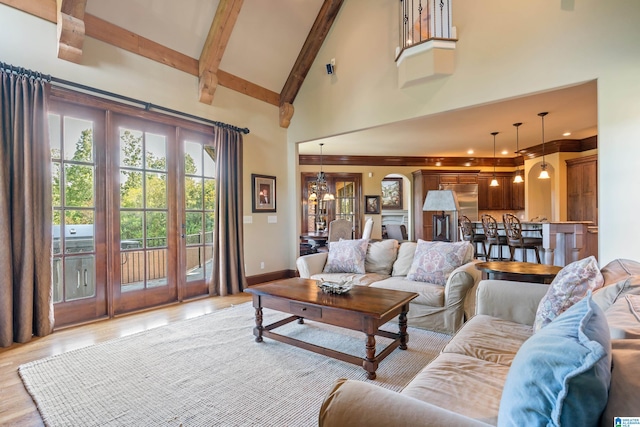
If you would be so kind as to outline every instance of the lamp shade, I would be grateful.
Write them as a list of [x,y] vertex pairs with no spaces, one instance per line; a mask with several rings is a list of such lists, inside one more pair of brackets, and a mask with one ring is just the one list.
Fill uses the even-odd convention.
[[429,190],[427,193],[423,207],[423,211],[458,211],[459,207],[457,197],[453,190]]

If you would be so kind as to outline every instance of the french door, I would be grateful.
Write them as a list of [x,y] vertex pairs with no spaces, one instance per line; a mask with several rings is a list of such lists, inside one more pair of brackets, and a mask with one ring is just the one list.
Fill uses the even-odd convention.
[[110,176],[117,179],[111,182],[110,207],[112,231],[110,245],[111,263],[110,280],[113,284],[113,313],[120,313],[177,300],[177,267],[179,236],[178,230],[176,194],[177,174],[177,152],[176,131],[174,127],[143,120],[112,114],[110,138]]
[[151,120],[54,99],[50,102],[49,121],[52,161],[53,219],[53,259],[52,263],[54,308],[57,327],[96,319],[207,294],[208,280],[212,277],[216,187],[213,137],[209,127],[174,124],[169,119]]

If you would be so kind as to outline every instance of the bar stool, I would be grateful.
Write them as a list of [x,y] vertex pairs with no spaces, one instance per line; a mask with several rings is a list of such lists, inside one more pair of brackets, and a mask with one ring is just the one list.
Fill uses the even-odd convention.
[[[487,251],[485,243],[486,241],[486,235],[482,234],[476,234],[472,223],[468,217],[463,214],[459,219],[459,225],[462,233],[462,237],[464,241],[468,241],[473,244],[474,248],[474,258],[478,258],[481,257],[487,260]],[[482,253],[478,253],[478,245],[479,243],[483,250]]]
[[541,264],[539,249],[542,245],[542,237],[524,237],[522,234],[522,228],[520,220],[514,215],[509,213],[503,214],[503,220],[510,252],[510,260],[514,262],[514,256],[515,250],[519,248],[523,251],[523,261],[527,263],[527,249],[534,249],[538,265]]
[[[502,247],[508,245],[506,236],[498,234],[498,226],[497,222],[494,217],[488,214],[483,214],[481,218],[484,231],[486,237],[486,241],[489,245],[486,260],[506,260],[502,256]],[[494,245],[498,245],[499,254],[497,258],[491,257],[492,249]]]

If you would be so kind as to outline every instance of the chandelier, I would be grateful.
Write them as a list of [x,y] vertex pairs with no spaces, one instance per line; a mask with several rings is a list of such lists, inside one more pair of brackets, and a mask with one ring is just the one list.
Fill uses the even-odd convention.
[[320,198],[325,201],[335,200],[334,196],[329,190],[328,184],[326,180],[324,172],[322,171],[323,161],[322,146],[323,148],[324,143],[320,143],[320,170],[317,175],[316,179],[310,183],[310,189],[311,193],[308,200],[314,201]]

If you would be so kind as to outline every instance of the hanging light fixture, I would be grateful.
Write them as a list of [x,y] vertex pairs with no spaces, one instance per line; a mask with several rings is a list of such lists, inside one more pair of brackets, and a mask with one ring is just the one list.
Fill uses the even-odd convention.
[[[521,123],[515,123],[512,125],[516,127],[516,156],[519,156],[519,126],[523,125]],[[517,165],[516,172],[516,174],[514,178],[513,183],[523,183],[523,179],[520,173],[519,166],[520,165]]]
[[492,187],[496,187],[500,185],[499,184],[496,177],[496,135],[500,132],[492,132],[491,135],[493,135],[494,155],[494,166],[493,177],[490,183],[491,188]]
[[320,171],[317,175],[316,180],[310,183],[310,187],[311,193],[308,200],[314,201],[321,197],[322,200],[327,201],[335,200],[334,196],[329,190],[328,184],[325,177],[323,170],[322,172],[323,160],[322,148],[325,143],[320,143]]
[[538,178],[541,179],[548,179],[550,178],[549,174],[547,170],[547,164],[545,160],[545,149],[544,126],[544,117],[549,113],[547,112],[542,112],[537,115],[541,117],[542,125],[542,151],[543,157],[541,166],[541,170],[540,174]]

